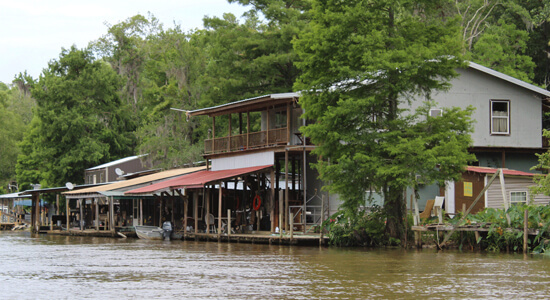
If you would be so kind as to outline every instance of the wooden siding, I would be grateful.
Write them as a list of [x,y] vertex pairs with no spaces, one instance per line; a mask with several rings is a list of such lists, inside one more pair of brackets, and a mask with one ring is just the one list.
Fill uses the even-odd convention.
[[[459,212],[463,210],[463,204],[465,204],[467,210],[479,194],[484,188],[484,175],[477,173],[467,172],[462,175],[463,180],[455,183],[455,211]],[[471,212],[476,213],[484,209],[485,207],[485,197],[483,194],[482,197]],[[464,195],[464,182],[472,182],[473,192],[471,197]]]

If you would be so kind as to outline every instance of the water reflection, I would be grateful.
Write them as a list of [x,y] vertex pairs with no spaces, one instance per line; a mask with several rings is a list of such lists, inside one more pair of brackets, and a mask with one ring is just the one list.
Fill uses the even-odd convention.
[[550,259],[529,256],[526,260],[523,255],[423,251],[395,249],[387,250],[344,249],[326,248],[182,241],[149,241],[134,239],[89,238],[39,235],[34,237],[28,233],[0,232],[0,284],[3,298],[165,298],[180,297],[203,298],[292,298],[296,299],[377,298],[529,298],[546,297],[549,293]]

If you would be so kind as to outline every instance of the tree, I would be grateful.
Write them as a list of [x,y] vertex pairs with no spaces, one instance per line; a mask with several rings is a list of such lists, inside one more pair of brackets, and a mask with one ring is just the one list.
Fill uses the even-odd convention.
[[[19,83],[16,78],[13,85],[10,86],[0,83],[0,190],[7,191],[6,186],[16,181],[16,167],[17,157],[20,152],[20,146],[19,144],[22,140],[28,125],[32,117],[32,109],[35,105],[34,100],[30,97],[30,93],[26,93]],[[32,84],[32,78],[27,76],[27,85]],[[19,77],[24,81],[21,76]]]
[[[469,135],[472,129],[469,112],[453,108],[445,109],[442,117],[428,117],[428,108],[434,104],[429,101],[419,104],[416,99],[430,99],[431,91],[447,89],[449,79],[457,75],[454,69],[463,65],[460,59],[461,45],[458,22],[454,19],[445,19],[440,10],[445,1],[314,1],[311,14],[312,18],[310,31],[302,34],[294,43],[301,60],[298,66],[303,72],[294,88],[303,92],[300,103],[306,111],[304,117],[312,121],[302,130],[318,147],[313,151],[320,159],[315,166],[331,192],[338,193],[343,201],[342,209],[351,222],[355,222],[366,191],[381,191],[383,195],[387,235],[403,239],[406,215],[404,192],[405,188],[416,184],[415,175],[421,175],[426,183],[442,182],[447,179],[458,178],[463,168],[473,157],[467,150],[472,141]],[[412,104],[420,107],[415,112],[409,108]]]
[[135,128],[128,105],[121,101],[117,93],[121,80],[108,64],[100,60],[95,60],[88,49],[78,50],[74,46],[69,50],[62,50],[59,60],[52,60],[30,92],[37,101],[34,119],[22,145],[22,155],[18,157],[17,174],[20,184],[41,183],[45,186],[61,185],[68,181],[79,183],[83,182],[83,173],[85,168],[133,154],[135,141],[132,133]]

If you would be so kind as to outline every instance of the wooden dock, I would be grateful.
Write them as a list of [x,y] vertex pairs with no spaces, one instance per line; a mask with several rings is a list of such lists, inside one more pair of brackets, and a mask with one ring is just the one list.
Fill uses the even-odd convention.
[[[293,234],[292,237],[288,234],[282,236],[279,234],[272,234],[269,232],[258,232],[247,234],[222,234],[218,239],[218,234],[202,233],[186,233],[184,237],[180,232],[175,234],[183,240],[193,240],[218,242],[244,243],[261,244],[288,245],[307,245],[311,246],[318,245],[328,245],[328,237],[320,238],[320,234]],[[115,231],[117,232],[90,229],[81,231],[77,229],[61,230],[45,230],[40,232],[53,235],[74,236],[101,237],[122,238],[119,232],[129,238],[137,238],[136,232],[122,231]]]
[[[490,232],[491,223],[484,223],[482,224],[464,225],[460,226],[456,226],[449,224],[431,224],[420,226],[412,226],[412,230],[418,232],[446,232],[450,231],[467,232]],[[513,232],[523,232],[523,229],[503,228],[504,231]],[[528,235],[536,236],[540,230],[530,229],[528,231]]]
[[14,223],[0,223],[0,230],[12,230],[16,224]]
[[238,234],[233,234],[229,235],[225,234],[219,236],[219,240],[217,234],[199,233],[187,233],[185,236],[185,240],[216,241],[223,242],[244,243],[263,244],[286,245],[306,245],[310,246],[319,245],[328,245],[328,237],[320,238],[320,234],[294,234],[292,237],[287,234],[282,236],[279,234],[271,234],[269,231],[264,233]]

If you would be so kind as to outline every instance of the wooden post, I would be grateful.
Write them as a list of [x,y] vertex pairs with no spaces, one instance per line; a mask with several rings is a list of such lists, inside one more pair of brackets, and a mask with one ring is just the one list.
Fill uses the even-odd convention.
[[288,219],[289,191],[289,156],[288,149],[285,149],[285,200],[285,204],[283,208],[282,206],[281,212],[284,212],[284,221],[285,225],[283,226],[281,223],[280,228],[282,232],[283,228],[288,229]]
[[524,213],[523,214],[523,253],[527,253],[527,245],[529,242],[529,238],[528,240],[529,234],[529,211],[526,206]]
[[222,230],[222,196],[223,192],[222,187],[222,182],[219,182],[219,188],[218,207],[218,241],[219,241],[221,236]]
[[144,199],[140,198],[140,202],[139,203],[140,206],[139,210],[140,208],[139,217],[139,224],[143,226],[144,225],[143,218],[143,200]]
[[275,212],[275,173],[273,168],[271,168],[270,171],[270,199],[270,232],[274,234],[275,226],[275,220],[274,216]]
[[290,145],[291,139],[290,141],[291,133],[291,117],[290,102],[288,102],[287,105],[286,110],[287,132],[287,145]]
[[322,246],[323,244],[323,239],[324,229],[322,225],[323,225],[324,219],[324,198],[325,196],[323,192],[321,199],[321,216],[319,228],[320,235],[319,242],[319,246]]
[[290,239],[292,242],[293,238],[293,231],[294,219],[294,215],[291,211],[290,213]]
[[279,191],[279,234],[282,239],[283,233],[283,199],[282,195],[283,191]]
[[231,152],[231,134],[232,130],[231,123],[231,114],[229,114],[228,117],[228,140],[227,151],[230,152]]
[[196,234],[198,234],[198,199],[199,193],[198,195],[198,190],[195,190],[193,193],[193,202],[194,208],[193,206],[194,212],[194,229],[195,237],[196,239]]
[[188,197],[185,197],[184,200],[184,220],[183,227],[184,225],[183,235],[183,239],[185,239],[187,230],[188,222],[188,203],[189,205]]
[[96,230],[99,231],[99,200],[97,197],[95,200],[95,218],[96,226]]
[[31,194],[34,201],[35,207],[35,225],[34,223],[35,228],[35,232],[38,233],[41,225],[40,216],[40,194],[37,192]]
[[66,197],[66,228],[68,232],[70,228],[69,224],[70,222],[70,199]]
[[162,224],[163,222],[162,218],[163,210],[163,201],[164,197],[161,192],[160,200],[159,209],[159,224],[158,226],[162,228]]
[[247,150],[249,147],[249,142],[250,126],[250,114],[251,113],[247,112],[247,129],[246,146]]
[[80,209],[79,224],[80,222],[79,226],[80,225],[79,227],[82,232],[83,228],[83,199],[79,199],[80,206],[79,211]]
[[59,215],[60,214],[59,201],[59,194],[56,194],[56,215]]
[[[230,236],[231,232],[231,209],[227,209],[227,233],[228,237]],[[229,242],[229,237],[228,240]]]
[[204,221],[205,219],[207,225],[206,228],[206,233],[210,233],[210,226],[209,222],[210,216],[210,190],[211,190],[210,188],[206,190],[206,200],[205,198],[206,204],[206,212],[204,217]]
[[505,211],[506,213],[506,217],[508,224],[509,226],[511,222],[509,214],[508,215],[509,204],[508,199],[507,201],[505,182],[504,179],[504,175],[502,169],[498,169],[499,177],[500,181],[501,191],[503,199]]
[[267,118],[266,123],[267,121],[266,128],[266,146],[269,145],[269,140],[270,124],[270,111],[268,107],[267,112]]
[[115,231],[115,226],[114,221],[115,223],[114,210],[114,204],[113,197],[107,197],[107,200],[109,204],[109,230],[113,232]]

